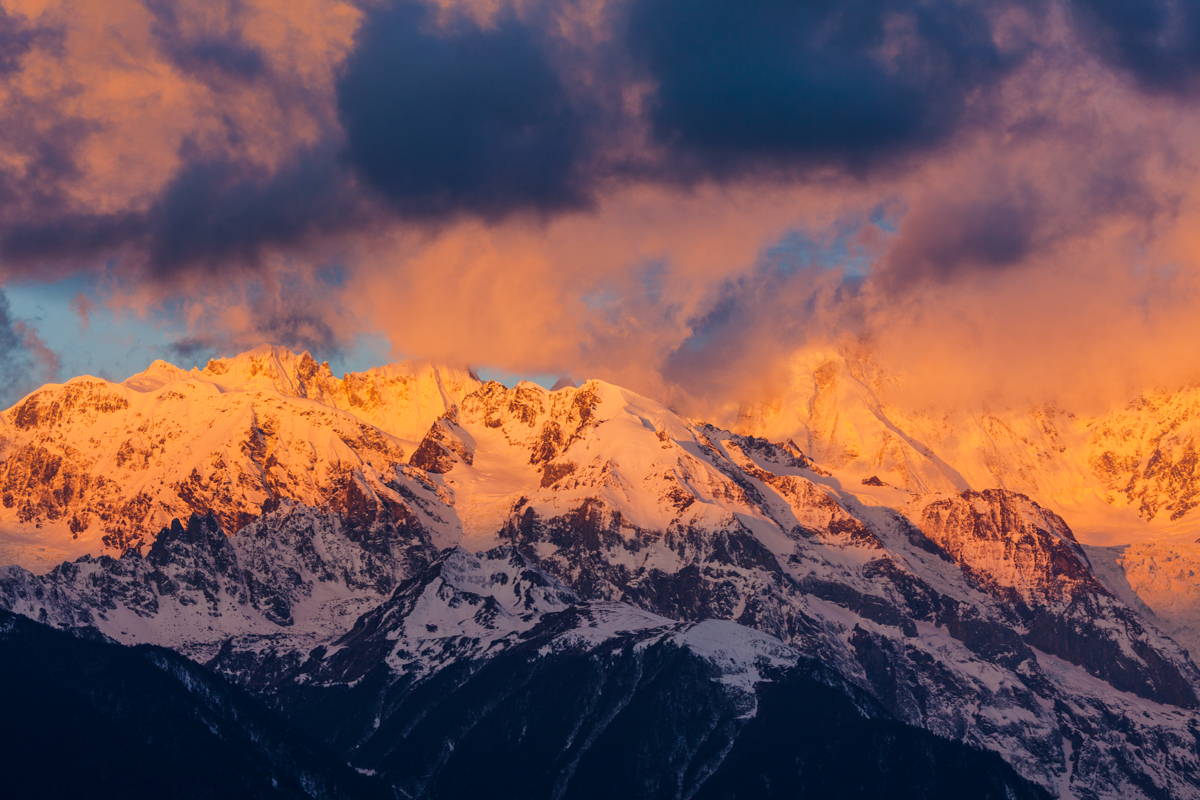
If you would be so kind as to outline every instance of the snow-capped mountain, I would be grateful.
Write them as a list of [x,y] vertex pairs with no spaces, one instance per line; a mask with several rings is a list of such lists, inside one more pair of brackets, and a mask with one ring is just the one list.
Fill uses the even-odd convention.
[[309,399],[345,411],[402,440],[419,440],[437,418],[481,385],[479,379],[466,369],[432,365],[426,362],[408,362],[393,364],[359,373],[348,373],[341,379],[334,377],[327,362],[317,363],[307,352],[297,355],[285,348],[263,345],[232,358],[211,359],[203,370],[184,371],[163,361],[155,361],[147,370],[124,381],[122,385],[143,392],[152,392],[168,384],[191,380],[212,384],[224,393],[261,389],[272,390],[286,397]]
[[730,427],[740,433],[796,442],[844,486],[855,486],[864,480],[898,487],[916,494],[1007,489],[1028,495],[1068,520],[1099,569],[1107,588],[1142,610],[1193,652],[1200,652],[1200,604],[1196,566],[1200,561],[1200,463],[1195,456],[1200,442],[1200,387],[1188,386],[1174,392],[1148,391],[1100,415],[1077,414],[1054,406],[994,408],[903,407],[890,402],[899,379],[881,372],[864,353],[815,351],[795,358],[788,387],[774,400],[743,407]]
[[[644,780],[672,796],[707,796],[753,754],[742,735],[764,721],[762,695],[815,679],[869,718],[1001,756],[1020,779],[985,771],[1012,797],[1027,784],[1060,797],[1200,797],[1200,670],[1163,628],[1187,632],[1186,555],[1178,556],[1178,577],[1164,584],[1144,543],[1118,551],[1079,542],[1057,505],[956,467],[887,415],[858,376],[820,367],[823,394],[806,407],[825,432],[770,441],[683,418],[659,403],[599,380],[549,391],[532,384],[478,383],[469,372],[402,364],[338,380],[307,356],[262,348],[188,373],[161,363],[121,385],[83,378],[37,391],[0,417],[1,530],[26,565],[0,570],[0,605],[59,628],[89,627],[120,643],[165,645],[205,663],[251,690],[362,769],[375,770],[408,795],[455,796],[455,752],[476,752],[469,730],[422,720],[471,720],[519,695],[513,714],[540,737],[567,736],[533,761],[507,727],[513,760],[553,774],[589,769],[621,718],[595,709],[668,686],[717,685],[708,717],[664,716],[686,742],[692,725],[715,733],[684,747]],[[582,670],[634,693],[563,689],[564,704],[580,703],[574,731],[556,734],[531,698]],[[650,685],[643,679],[677,651],[700,659]],[[38,553],[92,554],[54,568],[31,557]],[[1169,625],[1154,615],[1165,595],[1182,608]],[[555,798],[582,791],[550,782],[536,791]]]
[[[41,388],[0,417],[0,558],[44,571],[66,557],[147,547],[156,530],[194,512],[216,514],[224,531],[233,534],[285,499],[311,507],[335,509],[355,518],[384,505],[397,517],[410,512],[403,498],[422,486],[404,475],[406,462],[419,440],[431,423],[479,384],[466,372],[403,363],[335,380],[326,365],[317,365],[306,353],[298,358],[281,348],[261,347],[230,360],[212,360],[204,371],[186,372],[162,362],[120,384],[85,377]],[[426,527],[437,529],[437,520],[426,520]]]
[[876,476],[890,484],[918,492],[1003,488],[1027,494],[1073,518],[1073,525],[1095,544],[1118,544],[1162,538],[1185,538],[1190,542],[1200,534],[1200,465],[1196,457],[1200,427],[1200,387],[1190,386],[1174,392],[1149,391],[1097,417],[1053,406],[995,408],[903,407],[892,402],[901,379],[885,374],[863,354],[817,351],[795,359],[788,386],[775,400],[743,407],[731,427],[739,432],[778,440],[792,438],[824,468],[861,478]]

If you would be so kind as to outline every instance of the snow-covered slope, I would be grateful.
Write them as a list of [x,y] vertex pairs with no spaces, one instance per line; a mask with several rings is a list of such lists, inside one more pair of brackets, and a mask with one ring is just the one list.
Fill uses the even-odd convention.
[[1102,548],[1088,548],[1089,558],[1107,587],[1166,631],[1195,657],[1200,654],[1200,543],[1149,542],[1123,546]]
[[901,408],[886,401],[896,395],[896,379],[881,372],[861,353],[814,351],[795,358],[790,387],[773,401],[743,408],[733,429],[777,439],[794,438],[843,485],[854,489],[863,481],[897,487],[915,494],[999,488],[1024,493],[1066,518],[1082,544],[1093,547],[1106,587],[1146,613],[1193,652],[1200,648],[1200,582],[1192,575],[1195,543],[1200,537],[1200,461],[1196,460],[1200,399],[1200,387],[1188,386],[1174,392],[1148,391],[1101,415],[1082,415],[1052,406],[1024,408]]
[[555,517],[572,511],[584,503],[600,504],[633,527],[662,531],[674,524],[723,525],[739,513],[763,517],[733,479],[706,455],[713,448],[698,428],[658,403],[601,381],[588,381],[582,386],[552,392],[525,382],[510,390],[492,381],[464,400],[456,414],[437,422],[413,456],[412,463],[435,475],[462,522],[465,541],[475,548],[494,545],[514,514]]

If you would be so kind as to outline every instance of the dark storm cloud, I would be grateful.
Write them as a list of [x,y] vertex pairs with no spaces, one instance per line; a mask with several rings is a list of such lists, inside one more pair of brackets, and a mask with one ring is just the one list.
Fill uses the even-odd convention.
[[1192,0],[1075,0],[1072,5],[1078,29],[1085,42],[1109,63],[1130,73],[1144,89],[1154,92],[1194,95],[1200,90],[1200,6]]
[[401,2],[371,10],[338,88],[338,105],[346,136],[346,157],[361,178],[404,216],[419,218],[449,217],[465,212],[494,220],[516,211],[552,211],[582,206],[587,198],[582,176],[586,154],[583,121],[546,53],[542,32],[505,15],[486,30],[468,20],[455,20],[449,30],[435,26],[429,5],[416,2]]
[[[590,69],[593,83],[609,89],[633,77],[650,81],[644,119],[615,120],[632,112],[597,89],[568,91],[562,77],[563,47],[552,44],[537,13],[522,21],[505,15],[487,29],[465,20],[435,25],[429,6],[415,2],[394,3],[371,11],[339,85],[339,108],[347,139],[346,156],[364,182],[386,197],[401,216],[438,219],[468,213],[494,220],[514,211],[553,211],[584,206],[604,177],[739,180],[782,169],[793,177],[802,168],[828,166],[860,174],[947,142],[962,125],[972,98],[996,84],[1020,58],[1020,52],[1001,53],[985,10],[952,2],[820,2],[635,0],[616,15],[615,39]],[[633,156],[601,138],[648,122],[653,148]]]
[[952,195],[938,198],[915,209],[907,216],[901,228],[899,239],[891,251],[882,276],[893,284],[914,282],[924,278],[945,279],[962,272],[973,270],[999,270],[1022,262],[1038,246],[1039,223],[1044,221],[1041,199],[1032,190],[999,188],[990,192],[966,197]]
[[[177,3],[172,0],[145,0],[145,5],[154,17],[152,31],[159,40],[162,51],[183,72],[204,75],[213,79],[220,77],[249,80],[259,77],[266,71],[266,62],[260,51],[243,40],[237,27],[214,31],[188,31],[179,18]],[[236,14],[239,4],[234,2],[232,10]]]
[[93,214],[59,213],[27,219],[10,220],[0,236],[0,258],[9,272],[20,272],[48,278],[54,277],[53,262],[69,262],[76,258],[85,259],[97,254],[117,249],[138,237],[144,229],[143,217],[136,214]]
[[[101,127],[96,121],[68,117],[60,113],[64,98],[60,95],[40,96],[22,91],[19,62],[35,48],[60,54],[63,47],[63,31],[4,14],[0,9],[0,80],[4,80],[6,95],[0,109],[0,143],[9,161],[0,171],[0,268],[11,268],[10,259],[16,258],[23,245],[20,241],[14,242],[16,253],[9,255],[9,238],[23,239],[22,227],[52,227],[61,229],[66,236],[88,239],[89,231],[76,229],[75,221],[84,222],[93,216],[69,211],[69,185],[85,176],[78,164],[78,156],[89,137]],[[113,242],[106,239],[101,244],[106,247]]]
[[991,24],[981,8],[952,2],[884,2],[880,0],[785,2],[774,0],[634,0],[629,19],[629,47],[657,85],[648,109],[654,137],[674,164],[702,175],[732,178],[749,171],[827,164],[857,172],[945,142],[962,122],[971,94],[994,84],[1016,59],[999,51],[993,41]]
[[213,268],[228,264],[256,263],[265,248],[298,245],[318,234],[350,227],[356,216],[357,204],[334,161],[329,147],[303,152],[272,175],[257,174],[230,162],[194,162],[176,177],[144,220],[150,263],[158,273],[168,272],[180,265],[203,264]]
[[161,276],[189,266],[215,269],[256,264],[267,248],[296,246],[317,235],[343,229],[365,217],[332,156],[330,146],[302,152],[272,175],[231,162],[194,160],[178,173],[146,212],[102,215],[64,214],[12,225],[0,235],[0,256],[7,264],[59,262],[129,246],[140,248],[150,269]]

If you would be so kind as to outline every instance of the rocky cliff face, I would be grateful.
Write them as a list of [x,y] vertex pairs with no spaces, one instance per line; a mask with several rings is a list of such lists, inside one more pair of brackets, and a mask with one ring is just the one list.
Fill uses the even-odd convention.
[[[1011,489],[908,492],[884,469],[876,481],[851,481],[845,462],[819,463],[792,440],[773,442],[685,419],[649,399],[597,380],[551,392],[533,385],[482,384],[460,397],[452,393],[420,439],[408,442],[316,397],[342,396],[277,352],[265,367],[243,357],[238,389],[157,367],[142,390],[102,383],[45,388],[6,413],[3,475],[23,475],[12,506],[97,510],[99,499],[153,489],[154,512],[191,520],[162,525],[156,538],[129,519],[132,546],[113,556],[83,557],[38,576],[14,566],[0,572],[0,605],[61,628],[92,628],[119,642],[163,644],[207,663],[268,701],[364,769],[378,770],[402,792],[454,797],[463,753],[480,754],[477,735],[506,744],[495,752],[542,775],[588,774],[625,745],[639,721],[663,714],[681,751],[644,751],[662,770],[644,778],[670,795],[697,796],[771,773],[776,786],[796,780],[763,763],[749,777],[732,766],[758,763],[750,732],[787,728],[777,710],[765,712],[761,696],[839,699],[860,710],[864,736],[882,735],[888,724],[999,755],[1020,778],[979,765],[996,794],[1045,791],[1062,797],[1200,797],[1200,673],[1186,652],[1160,631],[1145,605],[1119,586],[1056,512]],[[67,483],[25,467],[28,447],[43,447],[73,466]],[[152,442],[138,483],[116,467],[116,455],[133,438]],[[572,682],[561,721],[550,720],[534,698]],[[172,479],[204,452],[222,455],[196,484]],[[73,532],[43,512],[45,540],[61,546]],[[548,797],[583,792],[570,780],[542,787]],[[707,697],[693,718],[672,697]],[[113,489],[96,489],[96,478],[114,474]],[[974,763],[958,749],[938,757]]]
[[1083,549],[1063,520],[1025,497],[990,489],[981,493],[965,492],[959,497],[918,501],[913,515],[924,532],[962,566],[968,581],[998,600],[1013,624],[1025,630],[1025,640],[1037,649],[1080,666],[1119,689],[1175,705],[1196,707],[1196,671],[1191,667],[1186,653],[1164,638],[1135,611],[1118,600],[1095,575]]
[[1177,393],[1146,393],[1123,409],[1111,412],[1098,420],[1090,427],[1088,462],[1094,476],[1108,492],[1106,498],[1109,502],[1129,504],[1147,521],[1166,516],[1172,521],[1184,520],[1200,503],[1200,464],[1197,457],[1197,440],[1200,430],[1200,389],[1191,388]]
[[437,552],[421,529],[383,517],[366,529],[355,529],[343,516],[289,504],[257,520],[234,537],[226,537],[215,515],[193,515],[185,526],[177,520],[159,533],[144,557],[134,548],[119,558],[84,556],[37,577],[16,566],[0,571],[0,606],[63,629],[90,627],[126,644],[154,643],[205,661],[233,635],[252,642],[261,638],[287,640],[293,648],[310,647],[327,640],[389,594],[398,583],[421,569]]

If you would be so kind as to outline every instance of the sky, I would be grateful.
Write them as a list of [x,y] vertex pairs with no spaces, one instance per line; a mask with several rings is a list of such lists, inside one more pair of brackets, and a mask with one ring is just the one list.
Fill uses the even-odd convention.
[[1082,408],[1199,380],[1200,288],[1200,5],[1180,0],[574,0],[65,0],[0,0],[0,407],[44,382],[86,373],[120,381],[159,357],[188,368],[266,342],[309,351],[341,372],[412,357],[470,365],[498,379],[607,379],[700,415],[772,395],[803,350],[855,348],[900,375],[913,402],[1057,402]]

